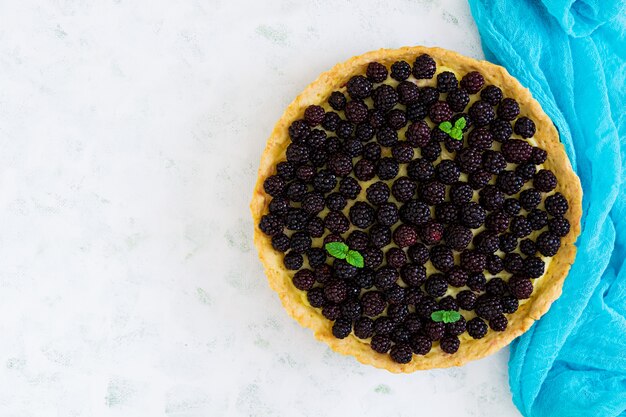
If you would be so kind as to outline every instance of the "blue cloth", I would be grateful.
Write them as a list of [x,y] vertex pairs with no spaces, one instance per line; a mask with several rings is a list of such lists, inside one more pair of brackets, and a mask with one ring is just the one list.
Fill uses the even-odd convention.
[[571,161],[581,180],[584,193],[582,231],[577,243],[578,256],[564,285],[562,297],[554,303],[549,312],[526,333],[512,344],[509,366],[510,384],[516,406],[526,417],[569,416],[597,417],[626,416],[626,225],[626,99],[626,9],[624,1],[616,0],[470,0],[470,6],[478,27],[487,59],[503,66],[529,88],[556,125]]

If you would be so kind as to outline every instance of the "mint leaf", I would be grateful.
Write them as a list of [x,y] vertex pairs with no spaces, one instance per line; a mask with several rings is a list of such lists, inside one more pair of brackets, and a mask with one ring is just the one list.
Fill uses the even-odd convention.
[[353,250],[349,250],[347,253],[346,258],[347,263],[358,268],[363,268],[364,266],[364,260],[362,255],[357,251]]
[[431,315],[431,319],[436,322],[442,322],[444,319],[445,310],[440,310],[438,311],[434,311]]
[[454,127],[462,130],[463,129],[466,127],[466,119],[463,117],[461,117],[455,122]]
[[345,243],[341,242],[330,242],[325,245],[325,248],[330,255],[338,259],[345,259],[349,252],[349,248]]
[[451,131],[449,134],[452,138],[458,140],[462,140],[463,135],[462,134],[462,130],[455,127],[454,126],[451,130]]
[[431,319],[436,322],[452,323],[460,320],[461,316],[459,312],[452,310],[439,310],[431,313]]
[[445,121],[439,124],[439,129],[446,133],[450,133],[452,126],[451,122],[447,121]]

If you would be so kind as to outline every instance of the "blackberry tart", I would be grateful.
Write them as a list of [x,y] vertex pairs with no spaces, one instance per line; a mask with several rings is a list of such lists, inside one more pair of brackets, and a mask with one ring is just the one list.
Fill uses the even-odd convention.
[[575,242],[580,230],[582,191],[554,126],[527,89],[501,67],[438,48],[410,47],[393,50],[382,49],[354,57],[324,73],[291,103],[275,127],[263,154],[251,206],[255,227],[254,238],[271,287],[277,291],[287,312],[335,351],[355,356],[360,362],[396,372],[455,366],[489,355],[510,343],[544,314],[559,294],[576,252]]

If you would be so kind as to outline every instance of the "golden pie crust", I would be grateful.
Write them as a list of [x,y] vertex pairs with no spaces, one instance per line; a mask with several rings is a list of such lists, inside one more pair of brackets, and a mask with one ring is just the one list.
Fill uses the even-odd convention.
[[[358,361],[396,373],[463,365],[469,361],[479,359],[498,351],[530,328],[532,324],[547,312],[552,302],[560,296],[564,280],[575,258],[576,251],[575,242],[580,232],[580,227],[582,191],[578,177],[574,173],[554,125],[528,90],[524,87],[502,67],[485,61],[476,60],[445,49],[416,46],[397,49],[382,49],[357,56],[337,65],[317,78],[289,105],[271,133],[261,159],[257,181],[250,206],[254,223],[254,240],[271,287],[277,292],[286,311],[302,325],[313,330],[315,337],[326,343],[337,352],[355,357]],[[428,53],[437,63],[438,73],[443,65],[459,74],[477,70],[484,76],[486,85],[492,84],[501,88],[505,97],[515,98],[520,105],[521,114],[531,118],[536,124],[535,140],[548,154],[544,167],[553,171],[558,179],[557,191],[561,192],[568,200],[570,208],[566,215],[571,225],[570,233],[562,239],[562,246],[550,262],[544,275],[534,281],[534,290],[531,298],[521,305],[517,312],[507,316],[509,323],[507,329],[502,332],[489,331],[484,338],[476,340],[469,337],[463,338],[458,352],[454,354],[443,353],[436,342],[430,352],[424,356],[414,355],[412,361],[406,364],[400,364],[393,361],[388,354],[379,354],[372,350],[369,344],[356,338],[353,334],[344,339],[336,339],[331,332],[332,322],[323,317],[320,310],[309,305],[303,292],[295,288],[291,281],[292,274],[282,265],[283,254],[274,250],[271,245],[271,238],[262,233],[257,226],[262,216],[267,213],[271,197],[264,192],[263,183],[266,178],[275,173],[275,163],[285,159],[285,150],[290,141],[287,128],[293,121],[302,117],[307,106],[324,103],[332,92],[344,86],[353,75],[364,74],[368,63],[376,61],[388,66],[401,59],[411,63],[422,53]]]

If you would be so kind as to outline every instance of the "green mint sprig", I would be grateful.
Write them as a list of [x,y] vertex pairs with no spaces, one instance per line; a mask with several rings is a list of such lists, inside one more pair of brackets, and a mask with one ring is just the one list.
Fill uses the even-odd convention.
[[454,139],[458,140],[462,140],[463,136],[463,130],[466,126],[466,120],[464,117],[460,117],[452,126],[452,123],[448,121],[443,122],[439,124],[439,129],[447,134]]
[[461,315],[459,312],[452,310],[439,310],[431,313],[431,319],[436,322],[453,323],[461,319]]
[[325,248],[329,254],[335,258],[340,259],[345,259],[347,263],[358,268],[364,268],[364,260],[362,255],[358,251],[349,249],[348,245],[342,242],[330,242],[325,245]]

